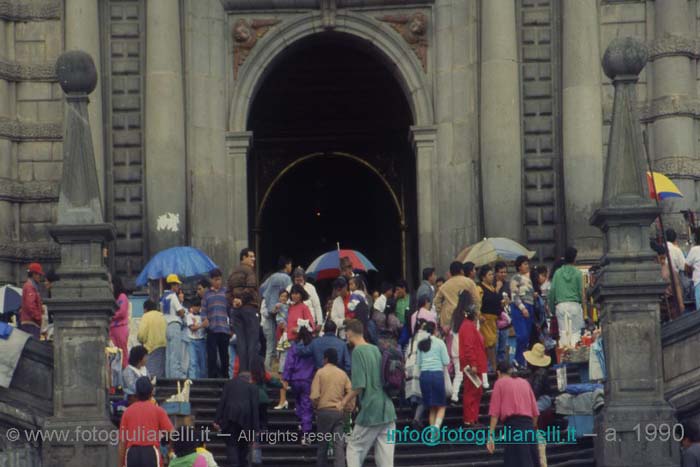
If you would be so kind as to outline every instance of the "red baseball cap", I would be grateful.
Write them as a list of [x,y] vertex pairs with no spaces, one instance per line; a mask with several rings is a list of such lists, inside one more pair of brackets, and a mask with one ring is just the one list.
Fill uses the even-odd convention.
[[45,275],[41,265],[38,263],[30,263],[28,267],[28,272],[33,273],[37,273],[41,275]]

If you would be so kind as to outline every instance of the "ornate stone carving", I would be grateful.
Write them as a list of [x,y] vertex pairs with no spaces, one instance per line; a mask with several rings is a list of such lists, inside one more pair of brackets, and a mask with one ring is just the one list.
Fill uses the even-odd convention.
[[275,25],[282,21],[275,19],[254,19],[250,21],[243,19],[238,19],[234,24],[232,30],[234,45],[233,51],[234,55],[234,79],[237,78],[239,68],[241,67],[260,37],[261,38]]
[[687,56],[692,58],[696,58],[700,57],[700,41],[692,37],[673,35],[665,35],[652,41],[648,44],[649,54],[649,59],[653,61],[657,58],[667,56]]
[[681,95],[672,95],[659,98],[647,103],[640,104],[640,117],[643,122],[652,122],[659,118],[669,116],[690,116],[696,118],[700,117],[700,100],[692,99],[687,96]]
[[59,194],[59,187],[57,183],[53,182],[22,182],[11,180],[0,180],[0,200],[18,203],[35,202],[44,202],[57,201]]
[[14,141],[23,141],[27,140],[40,141],[60,141],[62,138],[62,123],[50,122],[26,122],[0,117],[0,137],[4,137]]
[[4,79],[8,81],[56,81],[56,77],[53,64],[40,63],[36,64],[24,64],[0,59],[0,79]]
[[24,21],[54,19],[61,19],[62,3],[60,0],[52,0],[36,1],[28,3],[21,3],[15,0],[0,0],[0,19],[12,21]]
[[383,22],[389,23],[391,27],[397,31],[411,47],[421,63],[424,71],[427,71],[427,62],[428,40],[427,38],[428,18],[423,12],[417,12],[411,15],[387,15],[377,18]]
[[30,261],[51,262],[56,262],[60,260],[60,248],[58,244],[51,242],[38,242],[34,243],[26,242],[11,242],[7,243],[0,243],[0,260],[19,263]]
[[666,157],[658,159],[653,162],[654,170],[661,172],[673,178],[692,178],[697,180],[700,179],[700,161],[691,156],[680,156]]

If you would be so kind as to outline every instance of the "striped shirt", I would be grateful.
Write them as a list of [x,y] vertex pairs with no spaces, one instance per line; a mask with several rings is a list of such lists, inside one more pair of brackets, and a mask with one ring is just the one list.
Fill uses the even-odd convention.
[[209,323],[208,331],[212,333],[224,333],[228,334],[230,330],[228,316],[228,301],[226,297],[226,288],[222,287],[217,291],[210,289],[206,291],[201,302],[201,314],[202,320],[207,319]]

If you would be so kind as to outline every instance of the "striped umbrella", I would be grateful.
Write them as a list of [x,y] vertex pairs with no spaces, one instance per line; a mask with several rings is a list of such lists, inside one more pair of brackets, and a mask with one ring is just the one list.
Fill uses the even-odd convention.
[[466,248],[459,253],[456,259],[462,263],[471,262],[475,263],[476,267],[500,261],[508,262],[513,261],[519,256],[525,256],[532,260],[536,252],[529,250],[520,244],[510,239],[501,237],[490,237]]
[[308,267],[306,273],[317,280],[328,279],[332,279],[340,275],[339,263],[341,257],[349,257],[354,270],[367,272],[371,270],[377,271],[376,267],[361,253],[355,250],[350,250],[340,249],[338,250],[333,250],[323,254],[315,259]]

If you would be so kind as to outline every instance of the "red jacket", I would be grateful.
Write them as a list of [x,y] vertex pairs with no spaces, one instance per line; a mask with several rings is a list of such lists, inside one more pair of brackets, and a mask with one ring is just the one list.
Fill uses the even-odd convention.
[[315,323],[312,315],[308,307],[302,302],[295,305],[290,305],[288,312],[287,323],[287,337],[290,342],[295,341],[298,335],[297,328],[297,319],[303,319],[308,320],[313,330]]
[[488,371],[487,360],[483,339],[474,322],[465,318],[459,330],[459,350],[460,370],[462,370],[468,365],[475,369],[477,374],[485,373]]
[[43,305],[41,297],[32,279],[27,279],[22,290],[22,304],[20,314],[20,323],[27,322],[33,322],[39,326],[41,326],[43,313]]

